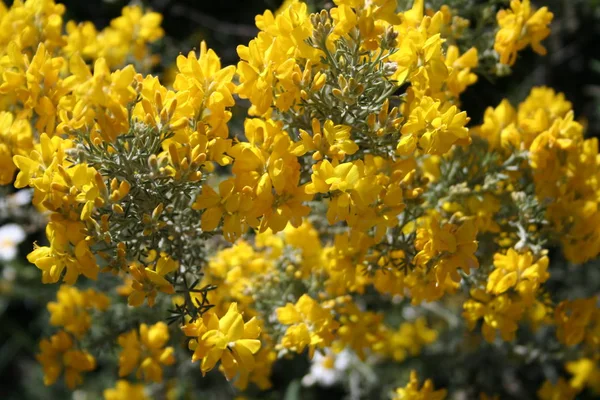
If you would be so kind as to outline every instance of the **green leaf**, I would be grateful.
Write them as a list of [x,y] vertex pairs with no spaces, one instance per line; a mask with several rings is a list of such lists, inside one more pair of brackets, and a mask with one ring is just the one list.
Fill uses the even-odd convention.
[[300,380],[293,380],[289,385],[286,391],[284,396],[284,400],[300,400],[301,384]]

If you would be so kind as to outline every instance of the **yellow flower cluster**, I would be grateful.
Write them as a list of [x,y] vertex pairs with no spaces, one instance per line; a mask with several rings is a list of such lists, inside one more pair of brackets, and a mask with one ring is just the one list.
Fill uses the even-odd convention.
[[135,371],[137,378],[142,378],[148,382],[161,382],[163,374],[162,369],[162,365],[171,365],[175,363],[174,351],[173,347],[164,347],[169,339],[169,334],[167,324],[160,322],[150,326],[141,323],[139,330],[133,330],[119,336],[118,343],[122,348],[119,358],[119,376],[123,377],[128,375]]
[[529,252],[521,255],[511,248],[507,251],[506,255],[498,253],[494,255],[494,271],[489,275],[486,289],[488,293],[497,294],[501,294],[513,287],[524,299],[529,299],[533,298],[539,288],[541,283],[545,282],[549,277],[547,270],[549,260],[545,255],[533,263],[533,255]]
[[[102,32],[89,23],[63,22],[64,7],[49,0],[28,0],[0,10],[0,116],[0,182],[33,188],[33,205],[48,216],[47,245],[36,245],[27,258],[42,271],[42,282],[75,284],[81,274],[90,280],[121,278],[122,312],[135,314],[146,305],[171,314],[172,330],[165,322],[130,324],[117,332],[119,378],[134,374],[147,382],[163,382],[163,368],[175,364],[175,351],[188,351],[204,375],[217,367],[242,391],[252,384],[266,391],[276,359],[319,351],[339,358],[346,352],[374,365],[418,356],[446,326],[479,329],[487,342],[514,340],[523,321],[532,329],[545,324],[556,329],[556,342],[574,349],[580,359],[565,364],[572,381],[546,382],[539,390],[540,399],[561,393],[566,399],[587,387],[597,391],[600,315],[597,298],[552,301],[543,287],[551,277],[548,248],[559,244],[569,262],[582,263],[600,254],[600,162],[597,139],[585,139],[568,100],[548,88],[536,88],[516,109],[506,100],[485,112],[482,125],[469,129],[470,118],[460,108],[460,95],[477,81],[478,49],[455,45],[469,22],[448,7],[426,11],[423,0],[400,12],[395,0],[335,0],[332,9],[309,15],[307,4],[294,0],[256,17],[257,37],[238,49],[238,66],[222,66],[218,56],[202,42],[198,52],[179,55],[172,89],[152,75],[141,75],[155,61],[147,46],[162,37],[161,15],[131,5]],[[80,340],[93,326],[92,312],[112,310],[107,294],[63,285],[49,307],[51,324],[64,329],[40,344],[46,384],[53,384],[63,372],[70,389],[82,383],[82,373],[95,369],[95,360]],[[512,0],[510,10],[499,11],[495,48],[502,64],[513,65],[517,52],[530,45],[540,54],[552,15],[545,7],[533,13],[529,1]],[[407,386],[395,390],[394,399],[444,399],[447,393],[426,380],[422,387],[414,371]],[[107,399],[148,398],[143,386],[121,381],[104,393]],[[242,132],[229,133],[235,95],[252,103]],[[429,321],[461,310],[463,320],[450,318],[432,328]],[[440,303],[449,308],[435,313]]]
[[528,151],[529,162],[533,175],[537,196],[541,202],[549,204],[547,208],[547,217],[556,232],[561,232],[560,237],[566,257],[573,262],[581,263],[597,256],[600,252],[600,238],[595,221],[599,217],[597,192],[598,158],[598,143],[596,138],[584,139],[582,125],[575,121],[571,103],[565,100],[564,95],[555,93],[551,88],[539,87],[533,89],[527,99],[515,109],[506,100],[495,108],[488,108],[485,113],[483,124],[476,129],[477,133],[487,140],[493,148],[502,149],[508,158],[512,149]]
[[396,389],[396,390],[392,399],[395,400],[441,400],[445,399],[447,395],[447,391],[445,389],[435,390],[432,381],[428,379],[424,382],[422,386],[420,385],[417,373],[413,370],[410,375],[410,379],[407,385],[404,387]]
[[96,360],[91,354],[83,350],[77,349],[76,345],[72,337],[64,331],[60,331],[49,339],[42,339],[40,346],[41,353],[37,354],[37,359],[40,363],[44,371],[44,381],[45,385],[51,385],[55,383],[62,373],[65,381],[68,388],[73,389],[83,382],[82,373],[94,370],[96,366]]
[[[231,114],[225,109],[233,104],[231,79],[235,68],[221,69],[218,57],[202,43],[199,59],[194,53],[178,59],[179,74],[174,85],[176,91],[168,91],[154,77],[137,74],[133,64],[111,73],[111,68],[124,63],[126,54],[132,54],[137,61],[147,57],[147,44],[161,37],[160,14],[143,12],[139,7],[128,7],[102,34],[88,33],[89,24],[66,27],[67,33],[61,36],[63,7],[48,1],[23,3],[17,2],[2,17],[5,24],[25,25],[49,18],[59,36],[53,35],[45,28],[29,37],[7,42],[3,76],[2,90],[7,93],[4,108],[12,111],[3,112],[3,149],[11,147],[6,156],[6,182],[10,182],[15,168],[10,161],[11,156],[19,172],[14,186],[20,188],[28,186],[35,188],[34,203],[40,210],[51,212],[46,233],[50,245],[37,247],[27,258],[42,270],[45,284],[62,280],[72,285],[81,274],[95,280],[100,269],[96,255],[134,277],[130,304],[140,305],[146,297],[151,305],[157,291],[172,292],[172,287],[163,277],[177,268],[177,262],[162,254],[148,260],[144,266],[126,263],[126,243],[114,243],[120,256],[116,260],[107,254],[94,254],[91,250],[100,238],[110,244],[109,215],[101,213],[100,208],[123,215],[133,182],[102,175],[95,167],[74,161],[74,140],[78,131],[89,132],[89,145],[115,153],[114,140],[131,129],[133,121],[139,121],[165,134],[167,130],[176,133],[156,160],[169,165],[157,165],[159,175],[192,182],[201,179],[200,167],[209,168],[211,160],[227,165],[229,158],[223,154],[230,146],[226,122]],[[77,31],[86,32],[97,44],[68,39]],[[157,206],[147,224],[152,225],[162,212]],[[39,143],[32,144],[31,128],[39,133]],[[94,62],[93,68],[85,63],[88,59]],[[77,48],[69,47],[68,43],[77,44]],[[28,120],[36,121],[32,127]]]
[[[369,280],[355,270],[359,267],[344,255],[351,250],[348,242],[336,237],[334,245],[321,247],[317,230],[307,221],[298,228],[288,225],[283,232],[275,234],[271,231],[257,235],[253,245],[243,240],[216,253],[209,261],[205,277],[199,285],[217,285],[219,289],[208,294],[215,311],[208,311],[203,318],[186,324],[182,328],[186,336],[193,338],[189,346],[194,352],[192,361],[201,360],[201,371],[208,372],[221,359],[221,368],[230,380],[237,375],[235,386],[244,389],[250,381],[264,388],[270,387],[269,378],[277,351],[290,355],[294,353],[303,354],[307,349],[310,358],[317,351],[333,351],[336,355],[350,348],[362,359],[375,354],[385,359],[401,360],[410,355],[417,356],[424,346],[436,340],[437,332],[429,327],[423,317],[413,322],[404,322],[397,328],[384,323],[384,313],[367,311],[346,295],[338,296],[369,284]],[[272,310],[277,319],[278,331],[263,328],[272,324],[269,316],[259,307],[262,296],[271,296],[298,282],[317,278],[325,280],[324,290],[313,296],[304,293],[294,302],[288,302]],[[236,335],[227,321],[235,318],[241,326],[243,321],[240,312],[253,316]],[[214,343],[213,335],[222,339],[221,348]],[[294,260],[287,259],[285,253],[294,252]],[[215,315],[226,311],[225,315],[220,319]],[[230,352],[223,352],[222,346],[227,346]],[[336,260],[331,260],[331,255],[338,253]],[[305,237],[312,237],[314,242],[306,241]],[[332,262],[344,264],[331,266]]]
[[596,394],[600,393],[600,369],[597,360],[583,358],[578,360],[566,363],[565,369],[574,376],[568,381],[561,377],[557,380],[555,384],[546,380],[537,393],[540,400],[555,400],[559,399],[572,400],[577,398],[578,393],[587,388],[591,389],[591,392]]
[[54,326],[63,328],[49,339],[43,339],[40,343],[41,354],[36,355],[44,370],[44,383],[49,386],[56,382],[63,372],[66,385],[72,390],[83,382],[82,373],[95,369],[96,361],[94,357],[86,351],[78,348],[79,342],[90,329],[92,324],[92,317],[90,313],[93,309],[102,312],[107,310],[110,304],[110,299],[104,294],[91,289],[81,291],[72,286],[62,285],[56,295],[56,302],[49,302],[47,306],[50,316],[50,323]]
[[535,52],[542,55],[546,55],[546,49],[541,43],[550,33],[549,25],[552,21],[553,15],[546,6],[534,11],[529,0],[512,0],[510,3],[510,9],[504,10],[500,10],[497,15],[497,21],[500,28],[496,35],[494,46],[500,57],[500,63],[512,66],[516,60],[517,52],[525,48],[530,45]]
[[301,354],[307,346],[309,349],[309,355],[312,359],[314,352],[317,347],[321,348],[328,347],[333,339],[333,330],[339,326],[333,319],[331,312],[326,309],[308,295],[304,295],[294,304],[289,303],[285,306],[277,309],[277,317],[280,323],[284,325],[290,325],[281,341],[282,347]]
[[193,362],[201,360],[201,370],[203,375],[215,367],[216,363],[220,361],[226,377],[232,380],[239,372],[246,374],[254,370],[256,362],[254,355],[260,350],[261,342],[256,338],[260,335],[261,329],[258,321],[255,317],[244,323],[242,315],[238,311],[236,303],[232,303],[224,316],[219,318],[212,312],[204,314],[203,318],[185,325],[182,328],[186,336],[194,338],[189,342],[190,350],[194,351],[192,358]]
[[597,305],[597,299],[594,297],[571,300],[566,300],[557,305],[554,316],[557,327],[557,334],[558,340],[567,346],[573,346],[583,342],[589,348],[591,352],[597,351],[600,340],[600,310]]
[[110,301],[107,296],[92,289],[88,289],[85,291],[80,291],[76,288],[71,286],[62,285],[57,293],[57,302],[52,302],[48,303],[47,307],[50,314],[50,323],[54,326],[63,327],[65,331],[79,338],[83,335],[90,329],[92,316],[90,315],[89,310],[106,311],[110,305]]
[[15,155],[27,155],[31,151],[33,143],[31,125],[26,119],[15,119],[11,112],[1,111],[0,114],[0,184],[6,184],[11,183],[16,171],[16,167],[11,158]]
[[58,282],[62,276],[64,283],[73,284],[81,274],[91,279],[96,279],[99,271],[96,260],[90,249],[91,243],[87,234],[86,221],[89,217],[90,209],[94,207],[96,200],[100,201],[97,180],[98,172],[84,164],[74,165],[68,161],[65,152],[73,146],[72,141],[56,136],[52,138],[43,133],[39,142],[29,157],[15,156],[15,164],[21,169],[14,186],[21,187],[30,186],[35,189],[33,202],[41,208],[52,212],[45,232],[51,246],[36,247],[34,251],[28,255],[28,260],[39,268],[43,274],[42,279],[44,283]]
[[533,323],[546,318],[545,307],[537,298],[540,287],[549,277],[547,270],[549,260],[545,255],[534,261],[534,256],[529,252],[521,254],[511,248],[504,254],[498,253],[494,254],[494,269],[487,278],[487,285],[485,290],[475,289],[471,290],[471,298],[464,303],[464,317],[472,330],[475,326],[478,320],[483,319],[482,331],[484,338],[489,342],[494,342],[497,330],[504,341],[510,341],[514,339],[518,324],[525,311],[529,311]]
[[[307,128],[299,130],[297,143],[280,121],[269,118],[271,108],[280,112],[292,112],[304,117],[310,117],[302,105],[312,93],[325,90],[350,105],[350,97],[365,91],[354,80],[339,74],[336,82],[328,82],[324,69],[332,68],[331,49],[336,47],[335,38],[347,37],[354,28],[365,36],[362,44],[369,50],[381,49],[380,59],[387,59],[396,71],[390,78],[414,83],[409,90],[411,100],[404,105],[405,123],[401,128],[402,138],[397,143],[398,155],[411,155],[417,150],[432,154],[444,154],[455,143],[468,143],[467,116],[451,103],[466,86],[475,82],[476,76],[468,71],[477,65],[477,55],[474,49],[460,58],[455,47],[448,50],[448,58],[443,54],[440,30],[449,19],[439,13],[432,17],[423,17],[423,2],[415,2],[410,19],[395,13],[395,3],[390,1],[375,5],[363,2],[337,2],[330,15],[309,16],[304,2],[294,1],[275,16],[269,11],[257,18],[257,26],[262,32],[246,46],[237,48],[241,59],[237,70],[241,84],[235,90],[241,97],[250,99],[252,106],[250,113],[263,118],[246,120],[245,133],[248,143],[236,144],[231,150],[234,178],[220,183],[218,191],[205,186],[195,206],[206,211],[203,217],[203,229],[214,230],[222,218],[225,236],[232,241],[249,227],[279,231],[289,222],[297,227],[309,211],[303,204],[316,196],[329,198],[328,220],[332,224],[343,221],[353,228],[365,232],[376,226],[379,239],[404,208],[403,197],[415,197],[419,192],[409,188],[413,178],[411,171],[414,167],[408,162],[397,162],[390,158],[366,156],[355,161],[343,162],[362,150],[353,140],[351,126],[328,119],[323,122],[311,117]],[[386,134],[384,127],[390,123],[399,129],[398,107],[388,112],[389,102],[369,117],[369,126],[381,136]],[[306,185],[299,183],[300,172],[307,155],[314,161],[311,181]],[[405,41],[396,45],[400,50],[392,52],[385,49],[384,36],[391,30]],[[317,29],[326,30],[323,44],[316,43]],[[444,81],[452,82],[448,94],[441,89]],[[322,28],[314,27],[311,19],[320,18]],[[314,40],[310,46],[307,39]]]
[[114,388],[111,388],[104,390],[104,400],[148,400],[151,398],[147,396],[144,390],[144,386],[139,384],[133,385],[124,380],[118,380]]
[[406,322],[402,323],[398,329],[394,331],[389,331],[388,336],[383,342],[387,347],[384,351],[391,356],[395,361],[400,362],[410,356],[418,356],[423,348],[427,345],[436,341],[438,337],[437,331],[428,327],[424,318],[420,316],[414,323]]
[[[2,165],[2,183],[12,182],[15,168],[20,170],[15,185],[19,188],[29,186],[35,188],[34,203],[39,209],[52,212],[46,233],[51,246],[39,247],[27,257],[42,270],[44,282],[56,282],[62,278],[66,283],[73,284],[80,274],[95,280],[99,269],[90,248],[93,244],[90,235],[91,214],[94,207],[104,204],[106,187],[96,170],[84,164],[75,165],[66,154],[73,146],[72,137],[62,135],[85,128],[99,132],[100,137],[111,138],[126,124],[126,105],[137,96],[131,86],[135,72],[131,65],[111,75],[109,67],[124,66],[126,54],[135,53],[135,59],[141,62],[148,57],[147,44],[161,38],[160,15],[153,13],[145,13],[138,7],[125,7],[123,16],[114,20],[110,27],[98,34],[89,22],[77,26],[72,21],[63,26],[64,6],[48,1],[25,1],[18,1],[1,13],[2,34],[0,41],[3,45],[0,90],[2,94],[2,142],[0,153]],[[111,196],[111,201],[118,201],[127,194],[128,182],[122,182],[117,196]],[[93,74],[84,60],[94,61]],[[33,143],[33,137],[39,137],[39,143]]]
[[173,294],[174,289],[171,283],[165,279],[165,275],[175,271],[178,267],[178,262],[163,254],[151,265],[147,267],[134,263],[129,266],[129,272],[131,276],[130,286],[128,296],[128,304],[132,306],[138,306],[144,303],[147,299],[148,305],[153,306],[158,292]]
[[[110,26],[99,33],[91,22],[76,23],[70,20],[65,24],[63,20],[65,9],[64,5],[44,0],[18,0],[8,10],[4,4],[0,5],[0,56],[3,60],[0,67],[1,120],[0,151],[0,164],[2,168],[0,183],[5,184],[12,182],[15,169],[12,159],[13,155],[28,156],[32,149],[34,136],[29,121],[37,121],[33,124],[38,134],[46,133],[51,137],[56,131],[62,133],[69,129],[78,129],[90,123],[98,106],[109,107],[100,85],[110,83],[110,69],[125,67],[126,63],[134,62],[142,68],[148,69],[154,62],[147,46],[162,37],[164,33],[160,27],[161,15],[156,13],[145,13],[139,6],[125,7],[122,16],[112,21]],[[84,61],[94,62],[94,80]]]
[[424,227],[418,229],[415,246],[418,251],[414,259],[416,266],[413,271],[406,276],[405,283],[410,289],[413,303],[424,301],[433,301],[442,297],[445,292],[453,292],[458,288],[460,280],[459,269],[467,273],[473,268],[477,268],[479,264],[474,254],[477,247],[475,222],[471,219],[467,219],[460,225],[450,223],[442,224],[434,215]]
[[[256,25],[260,30],[259,34],[247,46],[239,45],[237,51],[241,61],[237,64],[237,72],[239,76],[240,84],[236,89],[236,93],[242,98],[251,100],[252,105],[250,115],[265,115],[273,104],[281,110],[289,109],[300,97],[300,89],[297,84],[305,76],[295,60],[304,59],[310,65],[318,62],[320,56],[317,50],[308,45],[306,41],[312,34],[313,28],[309,17],[307,4],[299,1],[294,1],[289,3],[287,7],[276,15],[269,11],[256,17]],[[314,79],[315,84],[319,85],[319,79]],[[310,80],[311,76],[306,74],[306,80]]]

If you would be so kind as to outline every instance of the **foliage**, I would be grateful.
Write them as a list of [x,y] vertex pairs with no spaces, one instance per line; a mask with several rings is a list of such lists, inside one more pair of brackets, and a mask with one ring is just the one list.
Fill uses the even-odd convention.
[[[321,6],[287,0],[278,10],[256,16],[257,36],[237,47],[238,65],[223,66],[217,54],[202,41],[198,50],[179,55],[170,85],[152,73],[160,58],[152,51],[164,34],[161,15],[133,4],[101,31],[90,22],[64,22],[65,7],[50,0],[28,0],[0,8],[0,107],[0,183],[21,189],[4,201],[20,224],[7,225],[1,258],[11,262],[26,234],[21,225],[46,228],[27,257],[47,289],[39,293],[50,314],[37,354],[45,385],[82,392],[109,399],[179,397],[318,398],[323,387],[334,387],[340,397],[401,399],[508,398],[569,399],[598,396],[600,323],[596,280],[586,281],[600,252],[600,161],[597,138],[584,138],[584,126],[575,119],[572,103],[549,87],[536,87],[517,105],[505,99],[487,108],[475,125],[460,99],[482,77],[507,76],[526,47],[543,56],[553,14],[547,7],[536,9],[528,0],[478,5],[459,0],[450,3],[344,0]],[[6,279],[5,293],[36,287],[30,275],[28,283]],[[249,103],[241,130],[234,122],[234,106]],[[9,265],[4,271],[29,268]],[[23,212],[30,199],[34,208]]]

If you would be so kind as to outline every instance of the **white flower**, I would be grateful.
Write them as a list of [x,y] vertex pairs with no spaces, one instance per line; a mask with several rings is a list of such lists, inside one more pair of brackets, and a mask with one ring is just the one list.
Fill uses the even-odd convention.
[[340,381],[350,367],[354,356],[349,350],[345,349],[336,355],[329,348],[324,356],[318,352],[316,352],[313,358],[309,373],[303,377],[302,382],[303,386],[311,386],[317,384],[323,386],[331,386]]
[[30,204],[32,199],[33,191],[28,189],[22,189],[13,194],[8,197],[8,203],[19,207]]
[[0,227],[0,261],[11,261],[16,257],[17,253],[17,245],[23,241],[26,236],[25,232],[22,227],[16,224],[7,224]]

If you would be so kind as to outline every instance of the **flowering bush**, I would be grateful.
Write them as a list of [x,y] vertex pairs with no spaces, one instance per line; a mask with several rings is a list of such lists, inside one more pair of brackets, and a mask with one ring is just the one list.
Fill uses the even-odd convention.
[[[65,7],[50,0],[29,0],[0,8],[0,130],[0,183],[33,190],[31,201],[47,223],[44,236],[26,258],[39,269],[41,282],[58,285],[56,300],[47,304],[54,333],[38,345],[45,385],[63,382],[109,399],[215,396],[284,397],[271,380],[277,364],[290,365],[303,385],[338,385],[352,399],[532,398],[563,399],[600,394],[600,315],[597,292],[574,298],[580,292],[566,274],[587,269],[600,252],[600,160],[597,139],[586,139],[568,100],[548,87],[537,87],[518,105],[505,100],[488,108],[478,126],[461,107],[461,94],[482,76],[507,74],[527,46],[542,55],[553,14],[545,7],[535,10],[528,0],[514,0],[478,29],[494,40],[475,46],[476,31],[458,9],[417,0],[403,8],[394,0],[335,0],[332,7],[311,14],[306,3],[294,0],[256,17],[257,36],[238,48],[238,66],[222,66],[218,55],[201,42],[199,50],[177,56],[175,78],[168,88],[149,72],[157,60],[150,45],[162,37],[161,15],[132,5],[100,32],[90,23],[63,22]],[[478,371],[491,363],[507,364],[488,375],[506,381],[503,371],[528,369],[521,377],[525,388],[479,379]],[[242,98],[250,103],[242,132],[229,126],[233,108]],[[301,396],[299,385],[284,386],[286,399]],[[100,384],[88,384],[88,377],[101,376]],[[23,241],[22,231],[9,240]]]

